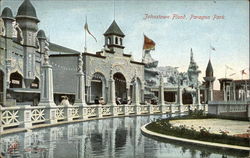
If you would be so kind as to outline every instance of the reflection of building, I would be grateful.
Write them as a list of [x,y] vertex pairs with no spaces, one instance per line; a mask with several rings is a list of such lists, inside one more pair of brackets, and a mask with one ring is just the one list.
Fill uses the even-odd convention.
[[[41,86],[40,86],[42,75],[48,77],[46,73],[42,74],[41,67],[43,65],[46,48],[46,37],[44,31],[38,31],[38,27],[39,19],[37,18],[35,9],[29,0],[25,0],[18,9],[17,16],[14,18],[10,8],[4,8],[1,17],[4,21],[5,29],[4,35],[0,37],[1,42],[0,49],[0,104],[11,105],[15,104],[19,105],[23,104],[28,105],[37,105],[40,99]],[[101,51],[94,54],[86,52],[83,53],[83,60],[84,62],[83,69],[85,73],[85,81],[87,98],[87,102],[91,103],[96,96],[103,97],[107,103],[109,94],[113,91],[110,85],[114,83],[115,89],[115,96],[125,100],[129,97],[135,100],[137,96],[140,102],[144,102],[144,64],[133,60],[130,55],[124,53],[123,39],[125,36],[114,20],[111,25],[104,34],[105,38],[105,46]],[[75,98],[77,81],[76,75],[78,64],[78,60],[80,52],[51,43],[49,43],[50,64],[52,65],[53,73],[54,99],[58,105],[63,94],[69,96],[69,100],[72,104]],[[46,81],[44,85],[46,88]]]

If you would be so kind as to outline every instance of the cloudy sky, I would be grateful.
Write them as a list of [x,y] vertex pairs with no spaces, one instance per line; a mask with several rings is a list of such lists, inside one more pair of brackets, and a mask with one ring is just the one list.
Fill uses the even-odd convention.
[[[211,52],[211,59],[214,70],[214,74],[217,79],[225,76],[225,64],[232,68],[227,70],[227,77],[238,79],[243,78],[240,72],[243,68],[248,74],[249,66],[249,0],[202,0],[198,1],[186,0],[114,0],[96,0],[31,0],[36,9],[39,20],[40,18],[39,28],[45,30],[47,36],[49,36],[50,41],[79,51],[83,51],[84,45],[84,31],[85,17],[87,16],[89,28],[92,33],[97,38],[97,42],[88,35],[87,42],[88,51],[93,52],[99,51],[104,46],[104,39],[103,34],[115,18],[116,21],[126,36],[124,40],[125,49],[125,53],[132,53],[135,60],[140,61],[142,56],[143,33],[155,41],[156,45],[156,49],[152,53],[153,58],[159,61],[159,66],[170,66],[179,67],[179,71],[186,71],[188,67],[190,58],[190,50],[192,47],[194,54],[194,58],[202,72],[200,76],[200,81],[204,75],[209,58]],[[10,7],[15,15],[19,6],[23,0],[1,0],[1,10],[6,6]],[[215,86],[218,90],[219,84],[217,80]],[[154,18],[145,18],[146,14]],[[243,75],[244,79],[248,78],[248,75]],[[211,46],[215,48],[215,51],[211,50]],[[165,18],[158,18],[163,15]],[[114,14],[114,5],[115,7],[115,17]],[[232,76],[229,75],[236,73]]]

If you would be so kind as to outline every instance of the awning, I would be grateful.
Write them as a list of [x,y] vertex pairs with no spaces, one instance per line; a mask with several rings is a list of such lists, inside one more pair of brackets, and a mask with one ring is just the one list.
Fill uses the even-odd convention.
[[8,90],[18,93],[40,93],[40,89],[36,89],[24,88],[9,88]]

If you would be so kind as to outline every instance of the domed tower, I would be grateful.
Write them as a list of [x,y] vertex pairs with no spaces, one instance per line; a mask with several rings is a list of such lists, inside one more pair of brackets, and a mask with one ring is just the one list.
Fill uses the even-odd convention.
[[35,47],[36,46],[35,41],[36,33],[38,30],[38,25],[39,21],[37,17],[35,8],[34,7],[31,3],[30,0],[24,0],[24,1],[20,6],[17,13],[16,20],[19,25],[19,26],[21,29],[23,34],[24,42],[23,44],[27,46],[31,46]]
[[105,46],[107,46],[110,50],[115,52],[118,53],[123,53],[124,46],[123,45],[123,39],[125,36],[123,32],[121,30],[117,24],[115,20],[114,20],[110,26],[104,34],[105,38]]
[[210,60],[209,60],[206,70],[206,77],[204,77],[206,89],[206,95],[207,93],[206,97],[207,96],[206,102],[211,101],[213,101],[213,82],[215,81],[215,77],[213,75],[213,70],[212,65]]
[[13,24],[14,18],[12,12],[10,8],[7,7],[3,9],[1,17],[3,19],[5,27],[5,36],[11,38],[12,38],[13,32],[13,27],[12,22]]
[[[43,59],[43,57],[45,49],[46,44],[45,43],[47,39],[44,31],[43,30],[39,30],[37,34],[37,38],[39,42],[39,51],[41,54],[41,59]],[[41,65],[43,65],[43,60],[41,60]]]
[[36,33],[38,29],[38,25],[39,21],[37,17],[35,7],[31,4],[30,0],[24,0],[23,2],[18,9],[17,15],[16,18],[17,23],[22,31],[23,39],[24,62],[23,68],[25,85],[28,89],[30,85],[35,78],[35,67],[36,41]]

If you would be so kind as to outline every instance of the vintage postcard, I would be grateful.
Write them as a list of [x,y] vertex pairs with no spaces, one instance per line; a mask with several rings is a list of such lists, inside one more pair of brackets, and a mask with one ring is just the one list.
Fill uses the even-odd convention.
[[250,118],[249,39],[249,0],[0,0],[0,158],[22,157],[27,158],[91,158],[95,157],[116,158],[158,158],[162,157],[177,158],[224,158],[249,157],[250,128],[249,123]]

